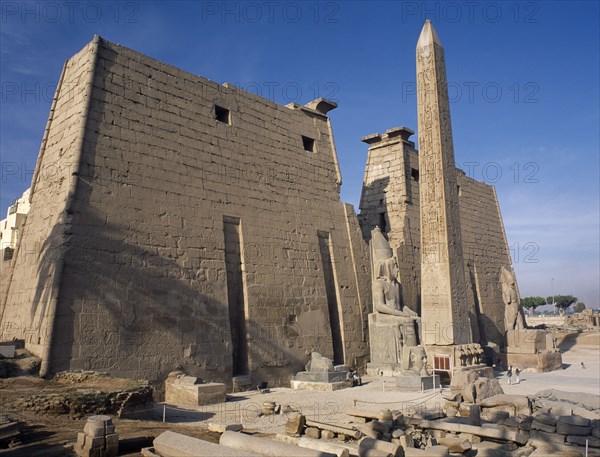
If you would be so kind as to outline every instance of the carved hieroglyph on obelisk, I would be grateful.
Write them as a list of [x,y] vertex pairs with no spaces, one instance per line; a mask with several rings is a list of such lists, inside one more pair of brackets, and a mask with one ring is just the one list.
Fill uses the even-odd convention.
[[472,336],[468,312],[456,175],[444,54],[441,42],[431,23],[427,19],[419,38],[416,51],[419,159],[420,217],[421,239],[421,296],[422,342],[426,345],[446,345],[472,343]]

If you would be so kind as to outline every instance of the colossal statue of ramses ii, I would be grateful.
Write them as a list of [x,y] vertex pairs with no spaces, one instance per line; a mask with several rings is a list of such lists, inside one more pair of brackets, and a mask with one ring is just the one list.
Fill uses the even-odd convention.
[[398,270],[398,266],[390,246],[378,227],[372,230],[371,247],[371,251],[373,271],[372,293],[373,297],[373,311],[379,313],[414,318],[419,317],[416,313],[407,307],[402,307],[402,302],[400,285],[397,279]]
[[517,290],[516,281],[514,274],[511,269],[510,269],[502,265],[500,274],[501,278],[502,295],[503,301],[506,305],[505,310],[505,325],[507,331],[518,329],[522,329],[526,327],[524,318]]

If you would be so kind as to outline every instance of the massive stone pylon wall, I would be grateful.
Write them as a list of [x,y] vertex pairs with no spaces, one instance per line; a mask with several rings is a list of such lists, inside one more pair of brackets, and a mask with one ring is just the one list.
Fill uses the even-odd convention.
[[362,365],[368,356],[366,318],[370,301],[368,254],[352,207],[339,202],[341,180],[329,117],[317,106],[282,106],[229,85],[219,85],[97,37],[65,65],[37,165],[31,196],[32,205],[18,252],[2,270],[1,339],[23,338],[31,351],[43,357],[44,373],[73,369],[93,369],[123,376],[156,380],[178,367],[206,379],[230,381],[233,376],[246,376],[254,380],[286,383],[291,375],[301,369],[313,350],[344,364]]

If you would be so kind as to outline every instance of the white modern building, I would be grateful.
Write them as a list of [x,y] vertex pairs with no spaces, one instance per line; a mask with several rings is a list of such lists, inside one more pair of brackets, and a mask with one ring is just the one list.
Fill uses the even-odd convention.
[[[29,199],[30,189],[28,188],[21,197],[16,200],[15,203],[8,208],[6,218],[0,221],[0,258],[7,260],[12,257],[12,250],[15,249],[19,235],[19,231],[24,223],[30,208],[30,203]],[[5,251],[8,247],[9,251]]]

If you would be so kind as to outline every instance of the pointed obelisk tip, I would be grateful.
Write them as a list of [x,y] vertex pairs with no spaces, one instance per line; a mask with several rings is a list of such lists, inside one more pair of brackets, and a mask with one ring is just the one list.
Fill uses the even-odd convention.
[[440,39],[436,32],[434,27],[429,19],[427,19],[423,27],[417,43],[417,48],[425,46],[434,43],[442,47],[442,44]]

